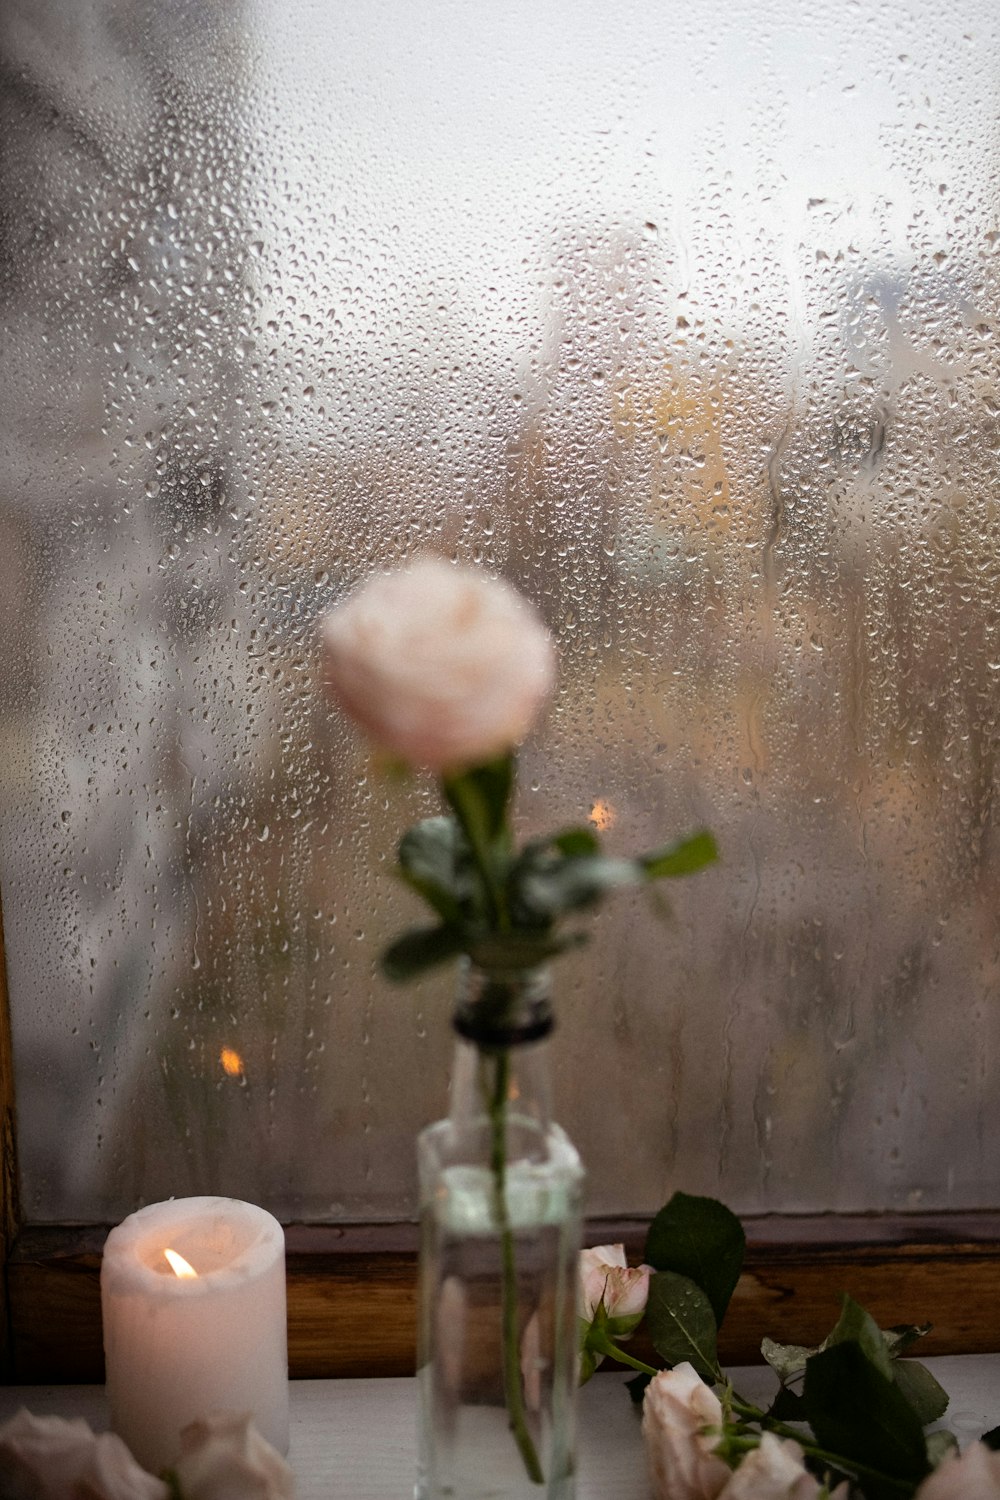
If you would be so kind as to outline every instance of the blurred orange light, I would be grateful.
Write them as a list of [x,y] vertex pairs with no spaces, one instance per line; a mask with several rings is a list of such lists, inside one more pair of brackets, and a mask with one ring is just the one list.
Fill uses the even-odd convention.
[[220,1061],[226,1075],[230,1077],[242,1077],[244,1073],[244,1064],[241,1056],[235,1049],[228,1047],[223,1047],[220,1053]]
[[612,826],[616,819],[616,814],[612,805],[605,800],[599,798],[595,802],[590,812],[588,820],[600,831],[604,831]]

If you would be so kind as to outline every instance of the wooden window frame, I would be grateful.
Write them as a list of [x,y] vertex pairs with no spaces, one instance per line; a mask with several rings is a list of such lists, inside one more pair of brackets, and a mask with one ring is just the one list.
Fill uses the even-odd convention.
[[[933,1320],[934,1326],[921,1348],[926,1355],[1000,1351],[1000,1212],[979,1213],[764,1216],[747,1219],[748,1255],[719,1344],[724,1364],[758,1361],[762,1334],[789,1342],[818,1343],[836,1319],[841,1292],[850,1291],[883,1324]],[[417,1228],[411,1223],[368,1225],[286,1225],[290,1370],[293,1377],[316,1378],[412,1374],[415,1360]],[[0,1256],[4,1269],[0,1316],[0,1373],[18,1383],[103,1380],[99,1277],[101,1253],[108,1227],[34,1226],[24,1222],[18,1208],[13,1071],[2,923],[0,913]],[[586,1243],[623,1242],[633,1257],[641,1259],[645,1220],[591,1220]]]

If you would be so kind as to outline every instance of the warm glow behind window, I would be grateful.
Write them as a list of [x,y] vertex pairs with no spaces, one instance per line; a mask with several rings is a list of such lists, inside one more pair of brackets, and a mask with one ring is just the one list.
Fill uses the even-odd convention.
[[616,817],[614,809],[609,802],[603,799],[597,799],[592,806],[589,816],[589,820],[598,831],[604,831],[613,826]]

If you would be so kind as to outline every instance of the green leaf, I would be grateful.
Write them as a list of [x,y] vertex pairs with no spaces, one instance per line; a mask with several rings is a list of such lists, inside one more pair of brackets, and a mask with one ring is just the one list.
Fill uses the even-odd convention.
[[543,866],[515,868],[512,883],[520,900],[533,912],[548,919],[591,905],[609,890],[635,884],[644,877],[636,861],[611,859],[598,854],[578,857],[567,857]]
[[646,1242],[645,1261],[660,1271],[673,1271],[692,1280],[707,1295],[717,1326],[721,1323],[738,1280],[745,1252],[745,1235],[739,1220],[726,1206],[712,1198],[694,1196],[676,1192],[652,1220]]
[[562,854],[572,857],[600,853],[600,841],[591,827],[579,826],[564,830],[553,836],[549,842]]
[[493,932],[468,940],[464,947],[475,965],[489,973],[501,973],[506,970],[534,968],[555,956],[587,941],[587,933],[568,933],[557,936],[544,930],[536,932],[515,929],[507,932]]
[[924,1426],[936,1421],[944,1415],[949,1403],[949,1396],[925,1365],[913,1358],[893,1362],[892,1370],[895,1383]]
[[671,1367],[687,1360],[702,1378],[712,1382],[720,1378],[717,1350],[717,1327],[711,1304],[706,1294],[693,1280],[672,1271],[661,1271],[650,1278],[646,1315],[646,1326],[654,1348]]
[[[912,1360],[897,1362],[896,1355],[928,1332],[931,1325],[906,1325],[879,1331],[868,1313],[851,1298],[845,1297],[839,1322],[824,1342],[815,1347],[779,1343],[766,1337],[761,1343],[761,1352],[784,1386],[803,1372],[807,1362],[814,1354],[848,1340],[856,1340],[876,1366],[897,1385],[924,1425],[937,1420],[947,1408],[948,1396],[924,1365]],[[785,1403],[780,1393],[772,1409],[772,1415],[788,1420],[805,1420],[803,1413],[794,1416],[791,1404]],[[799,1399],[789,1392],[792,1404]]]
[[805,1404],[803,1397],[782,1384],[767,1414],[774,1419],[786,1422],[802,1422],[806,1421]]
[[937,1468],[944,1458],[950,1453],[957,1453],[958,1445],[954,1434],[945,1430],[938,1430],[926,1435],[926,1443],[928,1459],[932,1468]]
[[994,1451],[1000,1451],[1000,1425],[984,1433],[980,1439],[987,1447]]
[[882,1331],[887,1347],[892,1358],[897,1358],[907,1349],[930,1332],[933,1325],[929,1322],[922,1325],[896,1325]]
[[[803,1393],[808,1421],[820,1446],[896,1480],[912,1482],[925,1477],[929,1467],[921,1422],[900,1391],[867,1355],[858,1342],[848,1339],[812,1356],[807,1363]],[[866,1476],[863,1487],[868,1500],[889,1500],[905,1492],[898,1487]]]
[[881,1331],[869,1313],[849,1296],[844,1296],[840,1319],[822,1347],[830,1347],[852,1340],[858,1343],[869,1360],[887,1378],[893,1381],[924,1426],[942,1416],[948,1405],[947,1394],[927,1368],[913,1359],[897,1360],[894,1354],[910,1345],[927,1330],[912,1325]]
[[386,977],[396,983],[405,982],[444,962],[448,961],[465,950],[461,932],[445,925],[433,928],[412,929],[393,942],[381,955],[381,969]]
[[849,1342],[856,1343],[873,1366],[890,1382],[893,1377],[891,1359],[882,1333],[869,1313],[851,1297],[845,1294],[842,1300],[842,1310],[838,1322],[824,1343],[826,1348]]
[[809,1347],[795,1344],[783,1344],[766,1337],[761,1342],[761,1353],[768,1364],[775,1372],[783,1385],[801,1374],[804,1370],[808,1359],[826,1345]]
[[460,857],[468,852],[461,831],[453,818],[440,816],[422,820],[405,833],[398,846],[398,860],[400,877],[428,902],[446,924],[459,922],[461,918],[461,900],[471,892],[468,871],[460,868]]
[[482,848],[492,844],[506,831],[506,815],[514,784],[514,755],[509,753],[490,762],[443,778],[442,785],[446,799],[474,844]]
[[718,859],[718,849],[714,837],[706,829],[674,844],[641,856],[639,861],[648,879],[679,878],[696,872]]

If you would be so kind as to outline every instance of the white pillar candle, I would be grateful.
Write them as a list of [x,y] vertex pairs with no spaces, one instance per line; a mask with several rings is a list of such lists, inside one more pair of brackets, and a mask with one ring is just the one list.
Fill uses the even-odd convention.
[[[101,1274],[102,1314],[111,1423],[142,1466],[155,1474],[174,1464],[180,1452],[179,1433],[188,1423],[213,1411],[249,1412],[261,1435],[283,1455],[288,1449],[287,1321],[283,1231],[275,1218],[257,1206],[219,1197],[193,1197],[152,1205],[136,1212],[110,1233],[105,1246]],[[169,1249],[195,1272],[175,1271],[164,1252]]]

